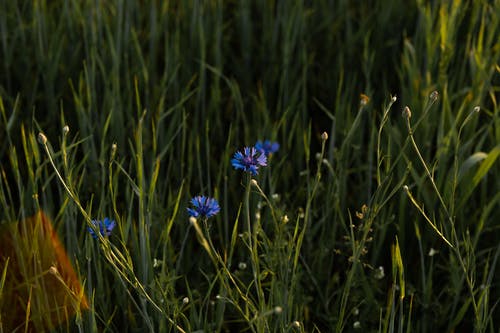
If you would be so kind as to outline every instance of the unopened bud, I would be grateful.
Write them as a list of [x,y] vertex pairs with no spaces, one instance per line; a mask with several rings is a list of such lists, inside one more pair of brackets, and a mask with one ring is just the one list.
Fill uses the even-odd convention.
[[402,114],[403,117],[407,119],[411,118],[411,111],[409,107],[407,106],[406,106],[403,111]]
[[323,132],[321,135],[321,139],[324,141],[326,141],[328,139],[328,135],[327,132]]
[[440,96],[439,95],[438,91],[434,91],[430,94],[429,98],[433,101],[438,100],[436,99]]
[[51,266],[49,269],[49,273],[54,274],[52,275],[56,275],[58,274],[58,270],[55,266]]
[[65,125],[62,129],[63,135],[66,136],[69,132],[70,130],[68,125]]
[[363,106],[367,105],[370,99],[367,95],[363,94],[360,94],[360,105]]
[[38,135],[38,140],[40,144],[45,145],[47,142],[47,138],[41,131]]

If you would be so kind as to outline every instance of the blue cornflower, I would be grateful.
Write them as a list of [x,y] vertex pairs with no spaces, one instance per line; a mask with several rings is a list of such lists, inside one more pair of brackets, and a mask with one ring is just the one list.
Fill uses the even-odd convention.
[[[103,221],[96,220],[92,220],[91,222],[95,227],[99,229],[100,234],[103,236],[110,236],[111,232],[116,225],[116,222],[106,217]],[[98,236],[95,232],[94,228],[93,228],[89,226],[87,228],[92,237],[96,239]]]
[[256,149],[262,152],[267,156],[278,151],[280,147],[279,143],[277,142],[272,142],[269,140],[265,140],[263,143],[260,139],[255,145]]
[[236,152],[231,160],[232,165],[236,169],[241,169],[246,172],[250,172],[252,175],[256,175],[258,173],[257,171],[260,166],[267,166],[267,157],[263,152],[259,151],[254,147],[244,147],[243,153],[239,151]]
[[212,198],[208,198],[204,196],[196,196],[191,199],[191,203],[193,206],[193,208],[187,208],[189,215],[196,218],[201,217],[209,218],[215,215],[220,211],[220,207],[216,199]]

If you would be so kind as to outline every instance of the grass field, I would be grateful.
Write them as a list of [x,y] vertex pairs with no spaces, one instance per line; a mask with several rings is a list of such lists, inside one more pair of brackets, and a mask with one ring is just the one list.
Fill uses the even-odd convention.
[[[49,308],[54,295],[42,276],[56,275],[63,291],[73,288],[60,279],[59,252],[49,260],[32,249],[45,238],[27,242],[16,233],[14,242],[0,244],[0,332],[18,331],[93,332],[499,332],[500,328],[500,242],[500,1],[353,1],[245,0],[111,1],[0,1],[0,232],[24,227],[32,216],[42,209],[62,243],[83,288],[61,308]],[[276,152],[251,154],[243,150],[267,139],[280,145]],[[12,328],[12,315],[22,313],[21,324]],[[199,195],[217,200],[209,201],[190,201]],[[45,319],[47,311],[64,320]]]

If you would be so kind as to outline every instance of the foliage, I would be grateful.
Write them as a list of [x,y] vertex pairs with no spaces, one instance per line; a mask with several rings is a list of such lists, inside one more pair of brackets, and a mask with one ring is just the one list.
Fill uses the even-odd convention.
[[[83,282],[91,307],[59,331],[178,331],[327,332],[363,329],[371,331],[498,331],[498,285],[500,173],[500,119],[498,101],[500,85],[500,1],[367,1],[164,1],[3,1],[0,5],[0,157],[0,191],[1,223],[20,221],[41,210],[50,215]],[[255,176],[233,169],[231,159],[241,147],[250,147],[257,141],[280,143]],[[216,199],[221,211],[210,219],[189,219],[190,199],[199,194]],[[117,223],[111,234],[94,239],[87,228],[106,217]],[[2,278],[11,265],[0,268]],[[5,284],[0,277],[0,296]]]

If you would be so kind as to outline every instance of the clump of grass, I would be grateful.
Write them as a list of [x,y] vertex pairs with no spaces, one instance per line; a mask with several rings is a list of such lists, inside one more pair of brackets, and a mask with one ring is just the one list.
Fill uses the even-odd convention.
[[[472,330],[496,331],[498,289],[494,282],[498,271],[498,156],[499,29],[498,2],[413,3],[377,1],[373,3],[280,1],[229,2],[131,2],[89,4],[85,2],[42,1],[31,4],[5,2],[0,9],[0,129],[0,203],[2,224],[21,221],[41,210],[49,214],[84,286],[90,309],[55,331],[253,331],[319,332],[369,330],[387,331]],[[235,170],[231,161],[239,147],[264,146],[266,138],[280,145],[254,175]],[[221,210],[209,219],[188,216],[189,199],[201,194],[216,200]],[[0,294],[5,295],[6,280],[12,261],[10,257],[0,269]],[[97,221],[115,221],[115,228],[102,234]]]

